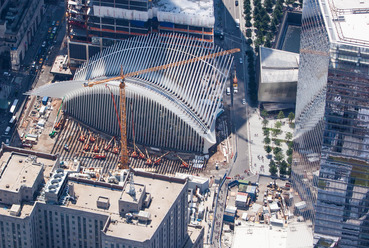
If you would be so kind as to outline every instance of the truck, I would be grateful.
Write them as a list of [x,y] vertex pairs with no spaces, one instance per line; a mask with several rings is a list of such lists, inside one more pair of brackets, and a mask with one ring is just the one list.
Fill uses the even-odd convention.
[[14,100],[9,112],[11,113],[9,114],[14,114],[15,111],[19,100],[17,99]]
[[240,20],[239,19],[235,19],[237,29],[238,28],[240,27]]
[[43,105],[47,105],[49,98],[48,96],[44,96],[42,99],[42,103]]
[[233,85],[234,93],[237,93],[238,91],[238,81],[236,75],[236,73],[234,73],[233,81]]

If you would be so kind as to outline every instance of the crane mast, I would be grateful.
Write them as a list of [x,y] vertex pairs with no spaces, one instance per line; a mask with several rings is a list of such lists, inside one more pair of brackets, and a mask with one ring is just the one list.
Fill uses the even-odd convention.
[[119,87],[120,95],[120,119],[121,147],[121,157],[120,164],[119,168],[123,169],[127,169],[128,167],[128,158],[127,138],[126,117],[126,103],[125,98],[126,100],[125,87],[125,83],[124,81],[125,79],[123,75],[123,71],[121,69],[121,74],[122,78],[121,78]]

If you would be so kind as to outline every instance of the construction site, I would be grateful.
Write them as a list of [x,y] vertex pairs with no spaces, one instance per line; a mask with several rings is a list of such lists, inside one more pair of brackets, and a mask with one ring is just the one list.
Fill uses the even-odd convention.
[[[121,169],[134,168],[166,175],[174,175],[178,173],[199,174],[205,169],[210,150],[215,149],[219,143],[215,121],[219,113],[223,112],[222,95],[233,59],[231,55],[239,49],[224,51],[218,48],[215,52],[194,46],[198,41],[179,38],[175,35],[165,37],[158,35],[152,35],[144,38],[137,37],[112,47],[108,52],[94,57],[76,72],[73,80],[47,84],[28,93],[32,99],[28,102],[18,129],[22,147],[60,155],[61,166],[70,169],[78,161],[84,170],[80,176],[105,182]],[[180,72],[183,77],[176,77]],[[186,46],[192,41],[192,46]]]

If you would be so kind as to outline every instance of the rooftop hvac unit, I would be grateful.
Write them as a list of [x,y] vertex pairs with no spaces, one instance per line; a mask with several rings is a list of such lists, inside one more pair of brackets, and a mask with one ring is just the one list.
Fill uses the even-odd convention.
[[52,175],[49,181],[47,182],[45,192],[45,199],[47,202],[58,203],[59,199],[61,195],[67,180],[66,181],[67,175],[63,169],[57,169]]

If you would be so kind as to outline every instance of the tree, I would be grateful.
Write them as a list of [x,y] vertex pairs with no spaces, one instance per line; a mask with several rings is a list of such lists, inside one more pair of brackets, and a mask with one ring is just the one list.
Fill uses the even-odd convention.
[[246,37],[251,37],[252,36],[252,32],[251,29],[247,29],[246,32]]
[[292,155],[290,156],[288,156],[287,160],[288,164],[292,164]]
[[272,159],[269,164],[269,172],[272,173],[270,174],[274,176],[276,175],[278,170],[276,166],[274,161]]
[[290,148],[286,151],[286,155],[289,156],[291,156],[293,152],[293,150],[294,149]]
[[278,139],[274,139],[274,143],[276,146],[280,146],[281,145],[281,141]]
[[273,9],[273,4],[272,0],[265,0],[264,2],[264,6],[266,10],[268,13],[272,13]]
[[268,112],[264,109],[263,109],[260,114],[262,116],[260,117],[267,118],[268,116]]
[[278,135],[280,131],[279,129],[272,129],[272,136],[274,137],[278,136]]
[[278,114],[277,118],[280,119],[286,118],[285,117],[284,112],[281,110]]
[[283,160],[284,156],[282,152],[280,152],[275,155],[275,160],[279,162]]
[[269,136],[270,132],[269,129],[265,128],[263,128],[263,132],[264,136]]
[[280,163],[279,172],[280,170],[280,174],[285,175],[287,174],[287,170],[288,166],[287,162],[284,160]]
[[293,138],[293,134],[291,132],[287,132],[285,136],[285,138],[288,142],[289,141]]
[[262,123],[265,128],[268,124],[270,122],[268,120],[264,118],[262,122]]
[[267,145],[268,146],[264,146],[264,148],[267,153],[267,154],[271,154],[270,153],[272,150],[271,146]]
[[264,143],[268,145],[269,145],[271,141],[269,137],[265,137],[264,139]]
[[283,150],[279,147],[275,147],[273,150],[273,154],[275,155],[282,151]]
[[269,172],[270,172],[272,176],[276,176],[277,174],[278,169],[277,168],[276,166],[272,166],[269,168]]
[[278,129],[280,129],[282,125],[281,121],[277,121],[275,124],[275,128]]
[[279,169],[280,175],[286,175],[287,173],[287,167],[280,167]]
[[295,116],[296,115],[292,112],[290,112],[288,116],[288,118],[290,123],[294,120]]

